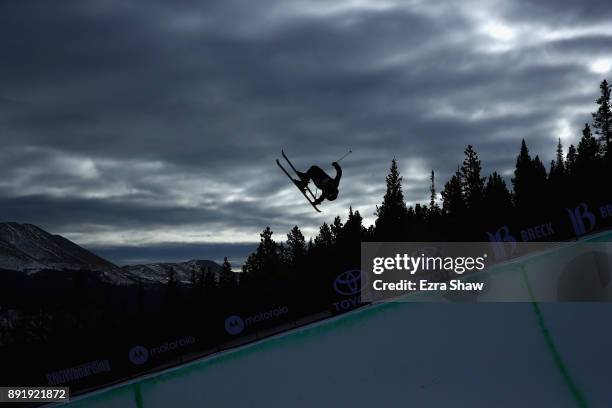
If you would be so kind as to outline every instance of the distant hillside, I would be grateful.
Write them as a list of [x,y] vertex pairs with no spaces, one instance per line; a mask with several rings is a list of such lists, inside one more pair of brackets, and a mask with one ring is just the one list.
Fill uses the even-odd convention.
[[124,266],[123,268],[132,279],[136,280],[140,280],[144,283],[149,283],[158,282],[163,283],[167,282],[169,274],[171,268],[174,268],[177,280],[184,283],[191,283],[192,275],[194,272],[198,277],[203,268],[212,271],[217,277],[221,270],[221,266],[213,261],[207,260],[190,260],[190,261],[174,263],[156,263]]
[[120,285],[133,284],[139,281],[150,284],[167,282],[170,268],[174,268],[177,280],[184,283],[191,283],[192,273],[200,274],[202,267],[218,275],[221,269],[220,265],[212,261],[206,260],[194,260],[176,263],[156,263],[126,266],[121,268],[59,235],[54,235],[32,224],[11,222],[0,223],[0,269],[21,272],[31,277],[42,271],[72,271],[85,270],[97,273],[99,278],[105,282]]
[[83,248],[61,236],[52,234],[32,224],[22,224],[14,222],[0,223],[0,268],[10,270],[25,272],[28,276],[44,270],[72,271],[81,270],[97,272],[102,280],[114,284],[130,284],[134,282],[129,279],[121,268]]

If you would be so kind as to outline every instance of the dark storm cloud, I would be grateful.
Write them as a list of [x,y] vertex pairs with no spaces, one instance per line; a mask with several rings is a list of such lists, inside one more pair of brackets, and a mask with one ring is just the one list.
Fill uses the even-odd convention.
[[[384,179],[391,157],[398,157],[409,202],[426,199],[429,170],[436,169],[439,189],[456,168],[466,144],[476,145],[486,171],[510,172],[522,137],[547,162],[552,156],[557,136],[574,143],[596,95],[598,81],[605,76],[612,43],[609,8],[602,2],[453,2],[433,4],[422,1],[258,1],[256,5],[241,1],[62,1],[3,2],[0,6],[0,52],[5,63],[0,64],[0,172],[0,208],[3,219],[34,222],[92,246],[157,245],[161,242],[209,243],[258,241],[257,231],[270,224],[280,237],[294,224],[302,225],[310,235],[323,220],[329,221],[352,205],[369,220],[384,191]],[[344,164],[343,193],[321,218],[312,213],[273,163],[283,147],[301,168],[316,163],[331,171],[329,163],[350,148],[355,152]]]
[[570,0],[550,0],[544,1],[531,0],[527,1],[507,2],[500,2],[499,6],[503,8],[509,17],[515,19],[551,23],[563,26],[575,24],[578,22],[587,23],[593,23],[609,21],[612,17],[612,9],[609,7],[609,3],[603,0],[589,0],[577,2]]

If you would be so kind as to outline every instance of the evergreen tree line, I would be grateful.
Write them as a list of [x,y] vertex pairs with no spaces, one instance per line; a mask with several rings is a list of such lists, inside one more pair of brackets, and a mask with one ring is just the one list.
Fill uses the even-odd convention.
[[612,175],[612,116],[610,100],[611,85],[604,79],[600,85],[600,96],[596,99],[597,109],[592,115],[592,124],[585,123],[578,145],[570,145],[566,151],[559,138],[555,157],[547,167],[538,155],[532,156],[526,142],[522,140],[510,188],[499,172],[483,176],[481,161],[473,145],[468,145],[464,152],[464,160],[450,180],[445,183],[439,201],[435,184],[435,172],[431,172],[430,203],[407,206],[402,189],[402,180],[396,158],[392,160],[389,173],[386,178],[386,191],[381,205],[376,208],[374,225],[365,228],[360,213],[350,208],[346,222],[337,216],[331,225],[323,222],[316,237],[307,241],[297,225],[288,233],[286,242],[275,242],[270,227],[266,227],[261,234],[261,241],[256,251],[250,255],[243,267],[241,286],[267,291],[283,282],[301,282],[307,288],[317,284],[303,282],[321,277],[328,287],[333,275],[351,268],[359,268],[360,243],[370,241],[386,242],[395,241],[487,241],[486,232],[495,230],[502,225],[514,225],[518,228],[548,221],[558,213],[581,202],[600,203],[610,199],[610,179]]

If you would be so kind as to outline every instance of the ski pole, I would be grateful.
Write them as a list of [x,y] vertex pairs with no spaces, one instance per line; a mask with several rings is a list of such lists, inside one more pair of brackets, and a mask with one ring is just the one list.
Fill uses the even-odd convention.
[[338,163],[353,152],[351,151],[353,150],[349,150],[346,154],[343,155],[340,159],[336,160],[336,163]]

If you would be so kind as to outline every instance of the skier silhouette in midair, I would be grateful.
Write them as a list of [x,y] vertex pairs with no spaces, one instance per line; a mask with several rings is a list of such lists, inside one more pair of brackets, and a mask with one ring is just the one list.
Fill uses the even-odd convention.
[[[284,167],[278,159],[275,160],[278,166],[293,183],[297,187],[301,193],[317,212],[322,211],[316,206],[320,204],[326,199],[333,202],[338,196],[338,188],[342,173],[339,162],[353,152],[350,150],[338,160],[331,164],[337,170],[334,179],[327,174],[319,166],[312,166],[305,172],[298,171],[282,149],[281,152],[283,157],[298,177],[297,179]],[[307,184],[312,180],[316,187],[321,190],[321,194],[318,199]]]
[[339,192],[338,188],[340,180],[342,176],[342,170],[340,166],[337,162],[333,162],[332,165],[336,170],[336,174],[334,178],[332,178],[323,170],[317,166],[311,166],[307,172],[296,172],[300,178],[300,180],[297,184],[300,189],[305,189],[311,179],[316,187],[321,190],[321,195],[314,201],[314,205],[319,205],[326,199],[333,202],[337,197]]

